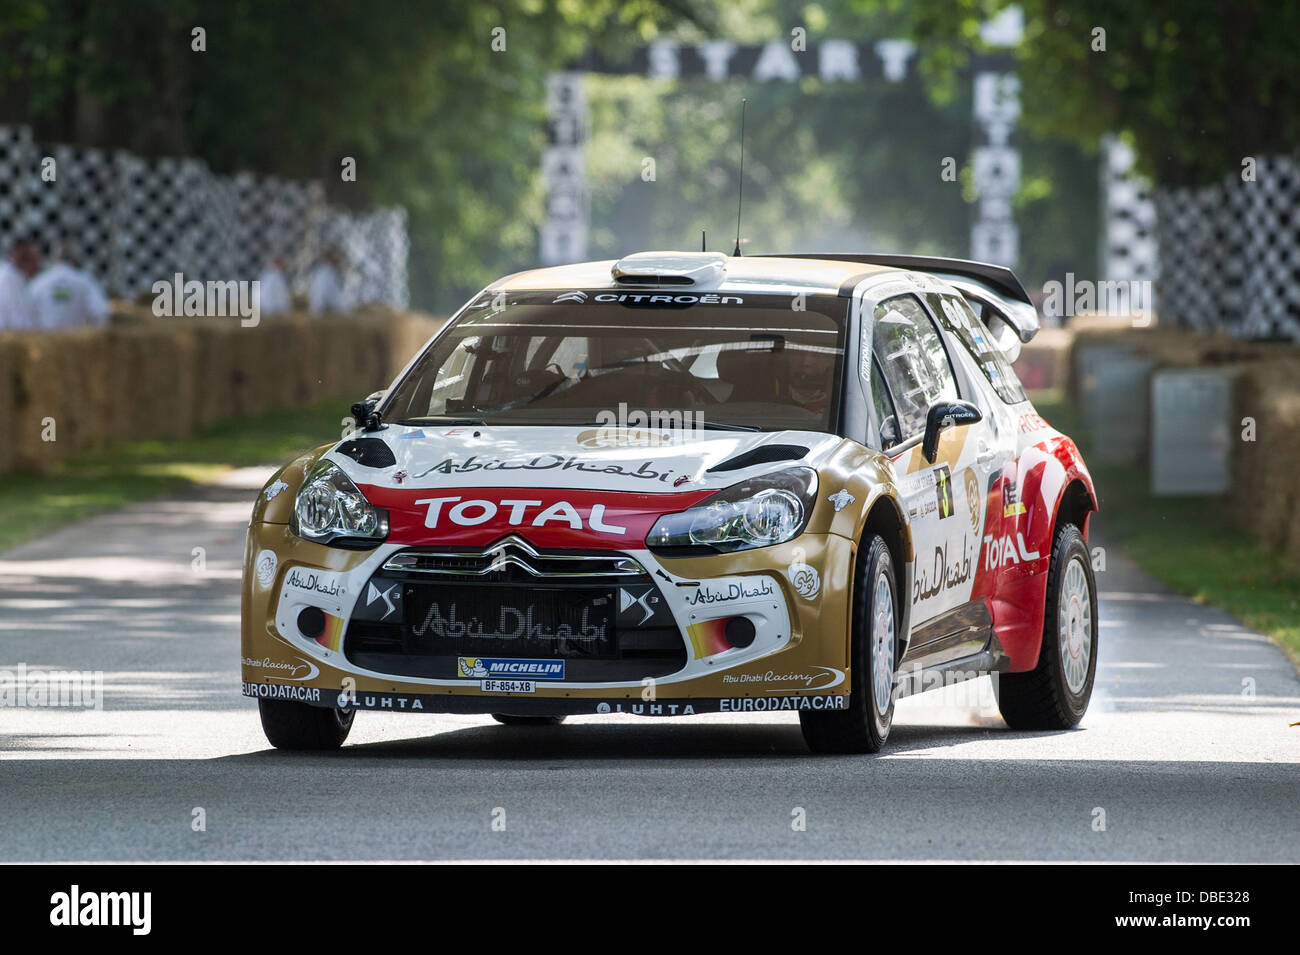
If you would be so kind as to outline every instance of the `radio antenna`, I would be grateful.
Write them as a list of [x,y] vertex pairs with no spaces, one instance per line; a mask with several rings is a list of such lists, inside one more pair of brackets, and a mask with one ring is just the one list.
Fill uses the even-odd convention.
[[742,98],[742,111],[740,137],[740,158],[737,219],[736,240],[733,256],[741,256],[740,240],[741,218],[741,211],[743,203],[743,164],[744,142],[745,115],[747,100]]

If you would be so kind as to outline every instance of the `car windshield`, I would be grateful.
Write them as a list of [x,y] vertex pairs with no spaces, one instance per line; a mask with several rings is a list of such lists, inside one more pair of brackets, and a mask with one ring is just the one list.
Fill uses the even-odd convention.
[[577,290],[565,293],[522,293],[505,303],[485,294],[415,362],[383,405],[384,420],[410,424],[449,422],[532,425],[626,424],[630,426],[833,431],[839,408],[846,300],[830,295],[680,294]]

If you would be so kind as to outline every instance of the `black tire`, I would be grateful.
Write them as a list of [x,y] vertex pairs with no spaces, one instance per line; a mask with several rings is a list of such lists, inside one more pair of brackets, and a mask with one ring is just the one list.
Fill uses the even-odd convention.
[[564,715],[556,716],[541,715],[535,716],[492,713],[492,718],[503,725],[512,726],[552,726],[561,724],[564,720]]
[[[890,731],[894,711],[898,650],[898,588],[891,553],[883,538],[877,535],[872,537],[857,561],[853,592],[852,635],[850,653],[852,684],[848,709],[832,711],[800,711],[801,728],[807,745],[816,753],[876,753],[882,748]],[[878,702],[873,679],[876,651],[873,645],[873,624],[877,612],[876,589],[882,580],[887,584],[892,622],[891,653],[885,664],[890,670],[887,703],[882,709]]]
[[275,748],[291,750],[334,750],[340,747],[349,734],[356,710],[318,707],[294,701],[267,700],[259,699],[259,710],[265,736]]
[[[1038,661],[1034,670],[1021,673],[1000,674],[995,682],[999,709],[1007,725],[1016,730],[1063,730],[1077,725],[1087,709],[1094,683],[1098,641],[1097,595],[1090,554],[1079,528],[1072,524],[1064,524],[1057,528],[1054,538],[1046,594],[1044,628]],[[1080,580],[1087,584],[1086,600],[1076,591]],[[1062,598],[1065,602],[1065,633],[1062,629]],[[1086,647],[1081,638],[1086,629]],[[1086,651],[1086,660],[1078,659]]]

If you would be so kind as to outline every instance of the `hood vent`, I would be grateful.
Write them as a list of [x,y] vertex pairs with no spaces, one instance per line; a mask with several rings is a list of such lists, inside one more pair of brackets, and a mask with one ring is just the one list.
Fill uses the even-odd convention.
[[644,252],[630,255],[618,260],[610,270],[614,280],[620,284],[646,286],[670,286],[711,287],[720,283],[725,275],[727,257],[719,253],[689,252]]
[[336,450],[339,454],[350,458],[365,467],[374,468],[390,467],[396,464],[396,459],[390,447],[381,439],[364,437],[343,442]]
[[809,449],[803,446],[780,444],[771,444],[752,449],[709,468],[707,473],[713,473],[735,471],[761,464],[800,460],[808,454]]

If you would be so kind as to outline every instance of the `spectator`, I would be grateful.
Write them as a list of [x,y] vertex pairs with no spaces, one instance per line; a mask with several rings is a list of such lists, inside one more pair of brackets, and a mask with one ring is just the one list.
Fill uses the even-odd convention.
[[7,261],[0,263],[0,330],[25,330],[35,327],[35,315],[28,289],[29,280],[39,271],[40,259],[39,252],[31,241],[21,238],[14,241],[9,250]]
[[342,258],[338,250],[330,249],[321,258],[308,277],[308,298],[309,310],[312,315],[320,315],[330,312],[342,312],[347,310],[343,292],[343,282],[341,274]]
[[28,286],[28,295],[35,313],[35,327],[45,330],[53,330],[86,326],[102,326],[107,324],[110,309],[107,298],[96,280],[88,273],[77,267],[75,254],[70,244],[65,243],[54,253],[52,264],[33,279]]
[[285,260],[279,256],[270,260],[259,278],[260,290],[260,310],[262,315],[273,315],[286,313],[291,310],[292,305],[289,287],[285,275]]

